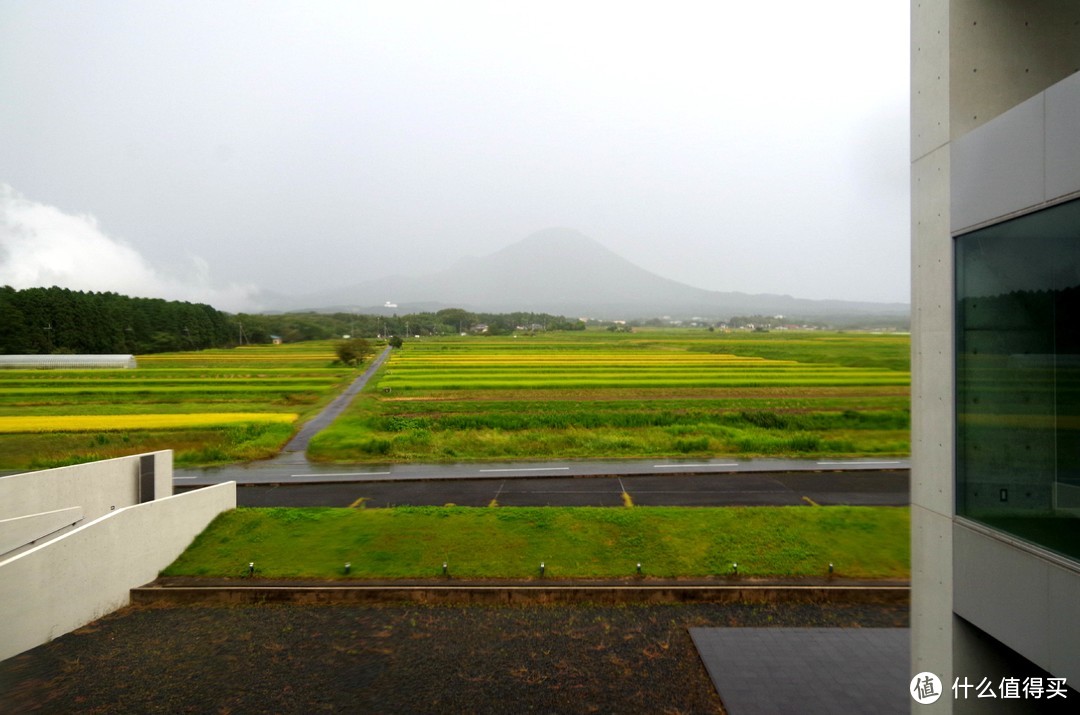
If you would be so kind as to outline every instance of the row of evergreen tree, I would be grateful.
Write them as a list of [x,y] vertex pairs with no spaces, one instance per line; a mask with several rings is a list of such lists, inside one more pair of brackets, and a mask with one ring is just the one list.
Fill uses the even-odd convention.
[[413,314],[386,316],[346,313],[226,314],[208,305],[148,298],[134,298],[113,293],[82,292],[57,287],[17,290],[6,286],[0,287],[0,354],[139,354],[233,346],[240,344],[268,344],[276,338],[285,342],[338,339],[345,335],[369,338],[395,336],[404,337],[455,334],[462,332],[496,335],[519,331],[580,330],[585,327],[583,322],[542,313],[474,313],[455,308]]
[[148,298],[134,298],[112,293],[81,292],[57,287],[17,290],[4,285],[0,290],[0,354],[46,354],[62,352],[81,354],[132,354],[201,349],[226,345],[234,337],[230,317],[208,305]]

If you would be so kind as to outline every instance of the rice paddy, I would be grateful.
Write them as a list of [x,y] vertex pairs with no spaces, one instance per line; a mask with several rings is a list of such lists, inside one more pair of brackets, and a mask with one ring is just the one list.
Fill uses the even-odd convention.
[[280,346],[247,346],[235,349],[139,356],[135,370],[0,370],[0,469],[37,469],[158,449],[174,449],[178,465],[214,464],[272,457],[294,432],[295,426],[314,415],[356,375],[356,371],[336,364],[332,343],[325,342]]
[[[511,337],[474,336],[414,339],[397,351],[345,415],[311,442],[309,458],[338,462],[433,462],[532,459],[745,456],[896,456],[908,454],[909,405],[908,336],[843,333],[721,333],[668,329],[627,334],[591,331]],[[331,342],[140,356],[135,370],[0,370],[0,470],[41,468],[159,449],[174,449],[178,465],[201,465],[269,458],[357,374],[336,363]]]
[[768,334],[720,334],[703,331],[668,330],[627,334],[593,332],[498,338],[469,336],[412,341],[392,355],[375,382],[351,407],[350,412],[313,441],[308,455],[330,461],[428,461],[741,455],[812,456],[905,455],[909,448],[908,336],[828,333]]
[[113,415],[23,416],[0,416],[0,433],[47,432],[93,432],[127,430],[146,430],[168,428],[206,427],[240,423],[272,423],[291,424],[298,416],[293,413],[195,413],[189,414]]

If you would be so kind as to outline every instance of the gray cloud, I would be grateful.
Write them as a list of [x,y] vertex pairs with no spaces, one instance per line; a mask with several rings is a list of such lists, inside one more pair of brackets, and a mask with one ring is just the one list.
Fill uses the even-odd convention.
[[0,104],[0,178],[28,196],[72,214],[92,214],[154,267],[190,266],[190,255],[202,256],[224,282],[296,294],[391,274],[440,270],[461,256],[491,253],[546,226],[573,226],[647,269],[706,289],[793,294],[800,297],[895,301],[908,299],[908,222],[907,173],[908,9],[904,3],[664,3],[608,2],[489,3],[187,2],[179,5],[128,0],[77,4],[48,0],[20,3],[0,1],[0,96],[18,99]]
[[57,208],[29,200],[15,192],[10,186],[0,185],[0,284],[20,289],[41,286],[58,286],[90,291],[111,291],[133,296],[155,297],[211,304],[223,309],[234,311],[256,309],[255,290],[252,286],[229,285],[224,287],[213,287],[210,282],[210,270],[205,260],[192,255],[186,276],[167,275],[152,266],[131,246],[104,233],[93,216],[67,214]]

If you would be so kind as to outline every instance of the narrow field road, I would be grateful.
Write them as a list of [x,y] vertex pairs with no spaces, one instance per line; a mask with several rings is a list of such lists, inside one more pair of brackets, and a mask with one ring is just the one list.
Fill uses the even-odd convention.
[[314,418],[308,422],[304,426],[284,447],[281,455],[276,459],[288,459],[298,454],[302,456],[313,436],[325,428],[344,412],[352,400],[363,388],[389,355],[392,349],[388,346],[372,361],[362,375],[355,379],[353,383],[339,395],[321,412]]

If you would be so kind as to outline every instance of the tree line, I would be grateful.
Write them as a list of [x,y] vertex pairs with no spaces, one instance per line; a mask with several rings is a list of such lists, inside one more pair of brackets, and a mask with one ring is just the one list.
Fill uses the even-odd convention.
[[49,354],[53,353],[108,354],[146,353],[201,349],[225,345],[232,335],[229,317],[208,305],[149,298],[134,298],[109,292],[103,293],[75,291],[58,287],[17,290],[5,285],[0,290],[0,354]]
[[585,330],[585,324],[578,320],[542,313],[523,312],[503,313],[476,313],[457,308],[448,308],[434,312],[426,312],[387,316],[338,312],[328,313],[239,314],[234,318],[242,329],[245,339],[255,343],[271,342],[272,336],[278,336],[285,342],[339,338],[345,335],[368,338],[397,336],[401,337],[447,335],[463,333],[481,333],[491,335],[507,335],[521,330],[537,332],[546,331]]
[[0,354],[40,354],[63,353],[94,354],[139,354],[226,347],[242,344],[268,344],[279,338],[283,342],[336,339],[348,336],[374,338],[444,335],[461,333],[508,334],[515,331],[584,330],[584,322],[542,313],[519,312],[502,314],[475,313],[455,308],[396,316],[338,313],[227,314],[208,305],[151,298],[135,298],[113,293],[82,292],[58,287],[16,290],[4,285],[0,289]]

